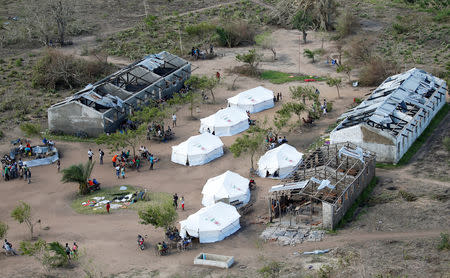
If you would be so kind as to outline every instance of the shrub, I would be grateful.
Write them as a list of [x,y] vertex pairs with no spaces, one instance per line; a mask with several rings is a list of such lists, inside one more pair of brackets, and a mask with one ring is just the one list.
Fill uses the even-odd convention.
[[409,202],[415,201],[417,200],[417,196],[414,195],[414,194],[401,190],[400,189],[399,193],[401,197],[405,200]]
[[139,210],[138,215],[141,220],[140,223],[146,225],[150,224],[156,228],[160,227],[163,228],[167,228],[172,225],[175,220],[177,216],[176,210],[172,203],[169,201],[161,204],[153,204]]
[[448,250],[450,249],[449,234],[445,233],[441,233],[440,236],[440,241],[438,245],[438,250]]
[[364,37],[357,37],[350,42],[349,46],[349,50],[346,52],[351,59],[355,62],[366,62],[370,60],[372,56],[374,42],[371,40]]
[[58,87],[73,89],[72,88],[81,86],[92,82],[99,78],[112,72],[114,67],[104,61],[88,61],[81,59],[77,59],[72,56],[65,55],[55,50],[50,49],[45,52],[43,57],[33,66],[32,83],[33,87],[42,87],[50,89],[54,89]]
[[265,265],[257,271],[264,277],[267,278],[278,277],[281,270],[281,263],[274,261],[271,262]]
[[254,43],[256,32],[256,28],[248,22],[243,20],[236,21],[222,25],[224,26],[217,27],[216,31],[218,35],[218,41],[221,46],[229,47],[233,47],[245,45],[250,45]]
[[398,72],[398,69],[396,64],[386,60],[380,57],[372,57],[362,68],[360,72],[359,79],[359,83],[364,86],[373,86],[378,85],[382,82],[388,77]]
[[339,38],[344,38],[353,33],[358,26],[358,21],[357,17],[353,15],[350,11],[346,10],[338,16],[336,28]]
[[326,107],[327,111],[327,112],[331,112],[333,108],[333,102],[329,101],[329,103],[328,101],[326,106],[328,107]]

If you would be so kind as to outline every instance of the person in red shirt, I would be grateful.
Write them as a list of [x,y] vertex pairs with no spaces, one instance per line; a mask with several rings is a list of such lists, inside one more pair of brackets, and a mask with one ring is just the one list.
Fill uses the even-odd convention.
[[116,164],[118,155],[116,155],[118,154],[114,155],[112,159],[113,167],[116,167]]
[[109,201],[106,205],[107,214],[108,213],[110,213],[110,205]]

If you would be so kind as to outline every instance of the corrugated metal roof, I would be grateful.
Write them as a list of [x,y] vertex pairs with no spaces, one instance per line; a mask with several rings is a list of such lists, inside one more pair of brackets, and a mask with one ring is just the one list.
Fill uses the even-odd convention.
[[344,119],[336,128],[335,130],[343,129],[352,126],[365,122],[371,122],[381,128],[389,128],[390,124],[394,124],[398,123],[400,119],[407,122],[411,121],[412,117],[401,111],[408,105],[429,110],[430,108],[424,105],[432,93],[437,90],[440,86],[444,85],[444,80],[435,77],[425,71],[414,68],[406,72],[389,77],[378,87],[372,93],[369,97],[356,107],[341,115],[340,119]]

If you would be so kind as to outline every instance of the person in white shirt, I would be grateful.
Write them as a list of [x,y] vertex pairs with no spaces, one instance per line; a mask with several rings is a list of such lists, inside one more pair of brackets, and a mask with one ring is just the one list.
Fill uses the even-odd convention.
[[5,241],[5,242],[3,246],[3,249],[5,249],[7,254],[10,254],[17,255],[16,251],[13,249],[11,243],[8,242],[6,238]]
[[92,161],[92,158],[94,154],[90,148],[88,152],[88,157],[89,161]]
[[176,125],[176,121],[177,119],[175,114],[172,114],[172,123],[174,128]]

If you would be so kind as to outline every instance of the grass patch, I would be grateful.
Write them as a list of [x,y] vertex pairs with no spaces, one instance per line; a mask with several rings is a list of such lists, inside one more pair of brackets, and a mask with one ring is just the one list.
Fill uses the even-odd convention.
[[267,80],[274,84],[279,84],[296,81],[303,81],[306,79],[314,79],[317,81],[324,81],[327,79],[323,77],[312,76],[308,75],[299,75],[270,70],[268,71],[263,71],[260,76],[261,79]]
[[358,207],[365,203],[369,199],[371,194],[379,180],[378,177],[373,177],[373,178],[369,184],[362,192],[345,214],[344,216],[339,222],[336,228],[336,229],[344,227],[347,223],[351,222],[354,217],[355,212]]
[[[120,186],[116,186],[111,188],[103,188],[99,191],[93,192],[87,195],[78,195],[75,200],[72,201],[71,205],[72,209],[78,213],[91,215],[92,214],[107,214],[106,210],[105,205],[101,205],[101,209],[94,210],[93,207],[83,206],[82,203],[89,200],[93,200],[93,197],[105,197],[105,200],[112,200],[115,196],[119,195],[123,195],[133,193],[140,190],[141,188],[126,185],[128,189],[123,191],[119,190]],[[138,210],[150,204],[160,203],[167,202],[171,202],[171,198],[170,194],[166,193],[158,192],[147,192],[144,197],[144,200],[141,200],[133,204],[129,205],[127,209]],[[116,204],[115,202],[111,202],[111,204]],[[112,212],[115,210],[111,210]],[[119,209],[122,210],[123,208]]]
[[83,142],[94,143],[96,142],[96,138],[86,137],[80,137],[72,135],[57,135],[49,133],[46,133],[45,136],[48,140],[49,139],[56,141],[75,142]]
[[406,165],[422,146],[432,134],[436,128],[446,116],[450,110],[450,106],[447,102],[430,122],[426,129],[422,133],[414,142],[408,150],[399,161],[397,164],[383,163],[377,163],[376,166],[378,168],[391,169]]

